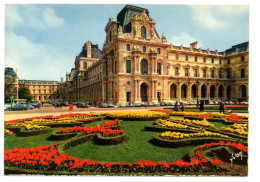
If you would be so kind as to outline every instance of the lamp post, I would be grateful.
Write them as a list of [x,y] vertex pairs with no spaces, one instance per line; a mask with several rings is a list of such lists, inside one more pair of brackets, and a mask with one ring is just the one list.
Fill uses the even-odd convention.
[[197,79],[196,83],[197,87],[197,107],[199,107],[198,100],[198,91],[199,81]]
[[19,83],[18,76],[18,70],[16,69],[17,83],[17,103],[16,103],[18,106],[18,98],[19,100],[18,96],[19,85],[18,81]]

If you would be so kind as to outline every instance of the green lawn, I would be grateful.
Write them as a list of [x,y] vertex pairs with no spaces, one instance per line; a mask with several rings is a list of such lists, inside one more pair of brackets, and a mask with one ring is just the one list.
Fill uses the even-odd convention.
[[[97,145],[92,141],[76,147],[66,152],[67,155],[76,157],[82,159],[90,159],[96,161],[101,161],[108,162],[110,161],[115,162],[124,161],[122,162],[134,163],[138,160],[146,160],[150,159],[157,162],[162,161],[172,162],[173,160],[177,160],[182,158],[189,153],[193,149],[197,146],[191,146],[175,148],[165,148],[154,145],[150,142],[156,132],[146,131],[144,130],[145,126],[153,125],[153,121],[122,121],[123,129],[127,134],[128,140],[120,144],[116,145]],[[7,150],[17,147],[21,148],[22,147],[37,147],[43,145],[48,145],[58,141],[49,140],[51,133],[46,134],[28,137],[20,137],[13,135],[6,138],[4,144],[4,149]],[[109,121],[107,119],[102,121],[94,122],[84,126],[95,126],[100,123]],[[218,128],[225,125],[219,122],[212,122]],[[65,127],[61,127],[57,128],[53,128],[54,131]]]
[[153,161],[163,161],[172,162],[173,160],[177,160],[184,157],[190,150],[195,148],[195,146],[184,147],[180,148],[164,148],[157,146],[153,145],[150,141],[155,133],[156,132],[144,131],[144,127],[152,124],[152,121],[123,121],[123,130],[127,133],[128,141],[121,143],[123,144],[108,146],[104,146],[98,145],[93,142],[89,142],[80,146],[73,148],[67,152],[67,155],[73,156],[82,159],[89,159],[99,161],[107,161],[118,162],[120,161],[133,163],[138,160],[146,160],[150,159]]

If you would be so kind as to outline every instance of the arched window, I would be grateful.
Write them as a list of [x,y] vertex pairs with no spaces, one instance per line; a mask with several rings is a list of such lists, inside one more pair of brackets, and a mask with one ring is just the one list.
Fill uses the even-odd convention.
[[83,64],[83,68],[86,69],[87,69],[87,63],[85,61]]
[[141,60],[141,74],[144,75],[148,75],[148,63],[146,59],[142,59],[144,60]]
[[178,98],[177,97],[177,93],[176,95],[177,91],[177,86],[174,84],[173,83],[170,87],[170,99]]
[[146,39],[146,29],[143,25],[141,28],[141,38]]

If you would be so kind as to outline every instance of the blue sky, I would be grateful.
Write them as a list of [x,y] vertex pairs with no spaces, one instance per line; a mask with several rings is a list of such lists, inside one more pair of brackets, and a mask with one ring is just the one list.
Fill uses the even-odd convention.
[[[55,80],[59,82],[61,77],[65,78],[65,75],[74,65],[75,56],[79,54],[84,43],[90,40],[101,49],[105,39],[105,33],[104,29],[110,16],[116,20],[116,16],[126,4],[104,4],[92,5],[88,4],[82,5],[79,4],[75,5],[68,4],[64,5],[56,5],[52,4],[36,5],[5,5],[5,61],[4,65],[18,70],[19,79]],[[163,32],[169,44],[189,46],[192,41],[198,41],[198,48],[222,51],[229,48],[233,45],[244,42],[249,40],[249,7],[245,5],[194,5],[158,5],[138,4],[138,6],[148,9],[150,17],[153,18],[156,24],[155,27],[160,37]]]

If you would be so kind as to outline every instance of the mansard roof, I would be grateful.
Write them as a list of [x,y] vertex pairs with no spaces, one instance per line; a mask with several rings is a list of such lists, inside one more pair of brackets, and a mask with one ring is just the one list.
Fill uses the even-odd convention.
[[243,43],[239,43],[241,44],[234,45],[229,49],[225,50],[226,55],[231,54],[235,52],[244,52],[248,49],[249,43],[250,42],[245,42]]
[[117,18],[118,25],[122,26],[123,33],[130,33],[131,31],[131,20],[134,16],[139,15],[144,11],[146,12],[147,16],[149,16],[149,12],[148,9],[143,8],[131,5],[127,5],[118,13]]
[[5,70],[5,75],[10,75],[8,76],[16,77],[17,76],[14,70],[12,69],[14,68],[6,67]]
[[[101,50],[98,48],[98,44],[92,44],[91,42],[91,58],[96,58],[100,59],[102,56]],[[79,57],[87,57],[87,44],[86,42],[82,48],[82,51],[80,52]]]

